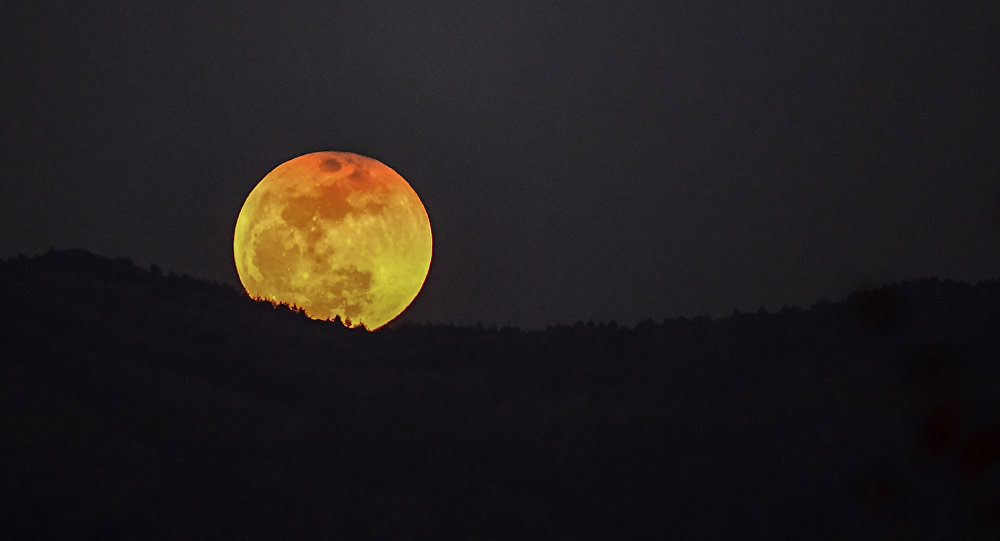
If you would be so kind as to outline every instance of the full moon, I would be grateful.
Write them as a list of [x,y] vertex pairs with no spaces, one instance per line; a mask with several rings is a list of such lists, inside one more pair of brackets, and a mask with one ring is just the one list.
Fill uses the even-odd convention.
[[281,164],[263,178],[249,194],[237,218],[233,247],[237,273],[247,293],[252,297],[298,306],[314,319],[331,319],[338,315],[342,320],[374,330],[394,319],[413,301],[424,283],[432,257],[432,234],[426,210],[416,193],[398,173],[377,160],[353,153],[329,151],[306,154]]

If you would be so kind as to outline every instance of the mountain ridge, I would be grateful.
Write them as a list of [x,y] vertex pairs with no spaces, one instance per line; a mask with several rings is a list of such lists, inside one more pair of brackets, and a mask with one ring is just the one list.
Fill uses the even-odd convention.
[[5,352],[0,371],[0,472],[7,481],[0,523],[17,537],[108,535],[166,539],[220,535],[256,538],[319,536],[508,538],[535,535],[581,538],[669,536],[682,539],[733,537],[837,539],[863,532],[919,539],[990,534],[1000,531],[1000,361],[1000,283],[923,279],[855,293],[843,300],[778,311],[649,321],[629,327],[610,322],[551,326],[544,330],[402,323],[372,332],[310,319],[292,308],[250,299],[231,287],[136,267],[131,261],[72,251],[0,262],[0,315]]

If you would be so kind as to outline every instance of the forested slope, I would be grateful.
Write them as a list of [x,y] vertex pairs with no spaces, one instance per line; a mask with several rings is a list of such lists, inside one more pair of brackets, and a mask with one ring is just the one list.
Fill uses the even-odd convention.
[[77,250],[0,262],[0,465],[3,530],[16,538],[108,535],[155,539],[324,537],[605,538],[673,538],[841,539],[856,535],[916,538],[990,537],[1000,532],[1000,282],[969,284],[927,279],[861,292],[841,301],[719,319],[681,318],[626,327],[604,322],[551,327],[543,331],[403,324],[371,333],[248,299],[230,287],[161,273]]

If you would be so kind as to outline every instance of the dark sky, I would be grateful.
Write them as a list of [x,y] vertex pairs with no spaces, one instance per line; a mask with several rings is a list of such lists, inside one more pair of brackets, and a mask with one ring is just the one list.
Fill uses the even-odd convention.
[[141,9],[97,2],[22,3],[0,18],[4,178],[0,195],[0,256],[76,247],[236,285],[231,233],[245,196],[270,169],[294,156],[318,150],[345,150],[373,156],[401,172],[425,202],[435,234],[434,262],[423,292],[403,318],[413,321],[514,324],[527,328],[592,318],[630,324],[647,317],[727,313],[839,297],[860,286],[930,275],[970,280],[1000,276],[999,3],[993,2],[718,1],[674,2],[366,2],[259,3],[180,7],[166,3]]

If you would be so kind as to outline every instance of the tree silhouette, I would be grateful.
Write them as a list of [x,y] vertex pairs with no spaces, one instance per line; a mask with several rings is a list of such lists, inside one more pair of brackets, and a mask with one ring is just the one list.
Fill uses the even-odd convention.
[[136,267],[130,261],[107,259],[80,251],[55,252],[0,261],[0,344],[0,475],[4,480],[0,525],[9,538],[103,536],[154,538],[237,537],[449,537],[512,538],[542,535],[563,538],[965,538],[1000,533],[1000,405],[996,389],[1000,381],[1000,282],[970,284],[931,278],[858,292],[841,301],[712,319],[704,316],[642,321],[632,328],[615,322],[582,321],[538,331],[513,327],[399,324],[369,332],[340,320],[312,321],[297,307],[250,299],[231,287]]

